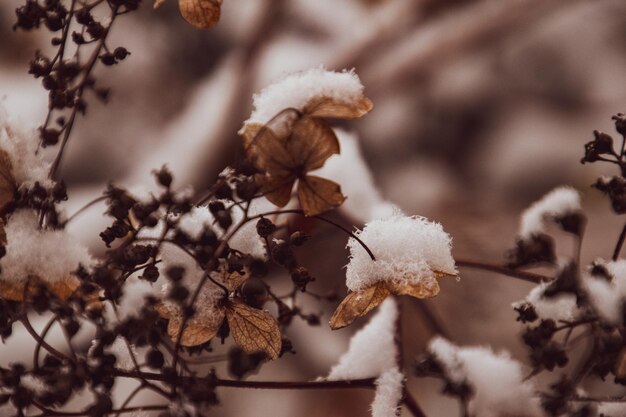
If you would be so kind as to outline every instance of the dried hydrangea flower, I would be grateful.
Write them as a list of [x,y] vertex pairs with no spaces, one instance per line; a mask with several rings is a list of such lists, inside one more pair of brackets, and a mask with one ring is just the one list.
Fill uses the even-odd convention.
[[412,217],[396,214],[394,216],[369,222],[357,235],[375,254],[376,260],[372,260],[355,239],[349,239],[348,246],[351,254],[346,273],[346,285],[351,292],[338,307],[330,321],[332,329],[344,327],[365,314],[378,305],[389,295],[408,295],[418,298],[435,297],[439,292],[438,278],[448,275],[453,276],[457,274],[454,260],[451,253],[451,239],[440,224],[432,222],[422,217]]

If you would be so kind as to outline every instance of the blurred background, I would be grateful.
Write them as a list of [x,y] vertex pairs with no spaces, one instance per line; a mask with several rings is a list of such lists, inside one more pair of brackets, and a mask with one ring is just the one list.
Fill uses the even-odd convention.
[[[343,126],[359,135],[359,144],[381,194],[409,214],[419,214],[442,223],[454,240],[454,254],[459,258],[502,263],[504,250],[512,246],[518,225],[518,215],[526,206],[556,185],[569,184],[582,191],[589,220],[583,255],[585,260],[609,256],[623,224],[599,193],[589,187],[599,174],[614,174],[609,167],[580,165],[584,143],[591,140],[593,129],[613,132],[610,116],[626,110],[626,3],[622,0],[224,0],[220,25],[209,31],[196,30],[180,18],[175,0],[168,0],[156,11],[145,1],[140,11],[116,21],[111,44],[125,46],[132,54],[119,66],[98,69],[100,78],[113,89],[107,106],[92,100],[87,116],[79,119],[61,171],[70,191],[69,213],[101,193],[109,180],[137,188],[152,186],[151,171],[165,163],[174,171],[177,186],[191,185],[200,192],[240,156],[240,139],[236,133],[250,113],[253,93],[290,72],[323,65],[336,70],[355,68],[376,108],[368,116]],[[460,281],[443,281],[441,295],[425,302],[444,324],[453,340],[461,344],[486,344],[510,350],[517,359],[526,360],[511,302],[524,297],[530,284],[487,273],[462,269]],[[21,0],[0,1],[0,101],[11,116],[36,127],[45,118],[47,97],[39,82],[27,74],[27,65],[37,49],[47,50],[47,33],[12,31],[15,10]],[[366,416],[373,393],[357,391],[224,391],[219,393],[223,403],[211,415],[268,417],[293,416]],[[264,367],[256,379],[307,380],[325,374],[346,348],[351,334],[365,322],[361,320],[346,330],[332,332],[324,325],[313,329],[297,321],[289,334],[298,353]],[[313,225],[315,237],[301,260],[316,276],[315,290],[344,290],[345,236],[324,225]],[[423,318],[423,304],[405,299],[404,331],[406,363],[422,352],[432,334]],[[429,416],[455,415],[458,405],[439,395],[440,385],[436,381],[410,379],[409,387]],[[71,227],[97,253],[105,248],[95,234],[106,224],[101,205]],[[360,227],[360,219],[338,214],[336,220]],[[566,254],[572,243],[562,236],[559,248]],[[326,305],[324,321],[335,305]]]

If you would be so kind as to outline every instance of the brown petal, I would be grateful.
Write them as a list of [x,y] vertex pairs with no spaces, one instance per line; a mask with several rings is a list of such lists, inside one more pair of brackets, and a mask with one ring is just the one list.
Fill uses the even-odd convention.
[[341,187],[336,183],[332,181],[308,174],[305,178],[299,181],[298,190],[298,196],[300,204],[306,216],[314,216],[332,209],[342,204],[346,197],[341,192]]
[[0,213],[7,204],[13,200],[17,189],[17,185],[12,173],[12,166],[8,154],[4,151],[0,149]]
[[28,289],[25,288],[26,281],[18,282],[13,282],[0,280],[0,298],[3,299],[13,301],[24,301],[25,290],[29,293],[25,295],[30,299],[36,292],[38,286],[42,285],[46,287],[50,292],[63,301],[67,300],[77,289],[79,286],[78,278],[71,276],[65,279],[51,283],[44,282],[37,277],[30,277],[28,280]]
[[396,295],[408,295],[420,299],[435,297],[439,293],[440,289],[438,282],[434,279],[426,283],[415,284],[402,282],[391,282],[387,283],[390,292]]
[[342,102],[332,98],[326,97],[320,97],[310,102],[304,109],[304,113],[310,116],[325,118],[348,119],[359,118],[373,109],[373,102],[368,98],[363,96],[354,102]]
[[182,17],[189,23],[195,27],[201,29],[206,29],[216,25],[220,17],[222,0],[179,0],[179,7]]
[[[286,138],[280,138],[270,127],[264,126],[258,130],[252,139],[247,139],[244,135],[244,141],[250,140],[245,149],[248,160],[257,168],[268,173],[268,174],[283,177],[289,175],[293,172],[294,164],[292,157],[288,152],[285,145]],[[253,129],[250,134],[254,133]]]
[[251,353],[260,351],[266,353],[270,359],[277,359],[281,351],[282,343],[281,336],[277,321],[266,311],[255,309],[235,300],[226,308],[226,314],[231,334],[237,344],[243,348],[246,352]]
[[256,174],[255,180],[260,187],[265,197],[274,204],[279,207],[284,207],[290,201],[295,180],[292,176],[282,177],[278,177],[260,174]]
[[308,116],[303,116],[294,125],[291,135],[286,143],[287,151],[291,155],[293,162],[293,166],[307,172],[317,169],[322,167],[327,159],[334,154],[340,154],[340,146],[337,138],[333,130],[321,119]]
[[[220,316],[210,323],[202,321],[199,319],[194,317],[187,320],[182,336],[180,340],[180,345],[188,347],[197,346],[205,343],[212,339],[216,335],[220,328],[223,321],[223,312],[219,311]],[[168,334],[172,341],[177,342],[181,329],[183,323],[182,316],[176,316],[169,319],[168,328]]]
[[329,322],[331,329],[336,330],[344,327],[350,324],[356,319],[363,316],[383,302],[391,293],[383,281],[379,283],[359,291],[349,293],[337,308],[334,313]]
[[246,265],[243,269],[243,273],[236,271],[229,273],[226,271],[224,271],[224,276],[223,281],[228,290],[232,292],[236,290],[244,282],[250,277],[250,270]]

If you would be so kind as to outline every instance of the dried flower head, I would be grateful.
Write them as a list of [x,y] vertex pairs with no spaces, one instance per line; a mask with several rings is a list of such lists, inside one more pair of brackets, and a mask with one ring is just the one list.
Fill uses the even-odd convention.
[[65,299],[75,291],[78,286],[78,279],[72,274],[78,269],[80,265],[87,266],[91,265],[92,259],[87,250],[68,233],[61,230],[40,230],[37,214],[28,210],[21,210],[16,212],[10,217],[5,229],[6,235],[6,255],[0,259],[0,266],[2,273],[0,280],[0,298],[19,301],[23,300],[27,283],[29,288],[34,289],[38,284],[42,284],[61,299]]
[[346,285],[351,292],[342,302],[331,319],[330,324],[333,329],[344,327],[379,304],[390,294],[401,295],[408,295],[418,298],[435,297],[439,292],[438,278],[448,275],[453,276],[457,274],[454,260],[451,253],[451,239],[440,224],[431,222],[422,217],[412,217],[396,214],[391,217],[370,222],[356,235],[375,253],[376,261],[372,260],[355,239],[349,239],[348,246],[351,254],[346,273]]
[[[248,158],[256,168],[263,172],[256,179],[267,199],[282,208],[290,201],[292,188],[298,181],[298,198],[306,215],[316,215],[340,205],[345,199],[338,184],[308,173],[321,168],[329,157],[340,152],[339,143],[334,131],[323,120],[327,118],[349,119],[359,117],[371,110],[373,103],[362,94],[362,86],[354,74],[345,72],[339,73],[316,69],[291,76],[265,90],[255,97],[255,111],[240,132],[244,139],[244,148]],[[268,108],[279,108],[272,116],[261,123],[256,120]],[[348,88],[343,86],[342,82],[348,82]],[[353,89],[356,80],[357,94]]]

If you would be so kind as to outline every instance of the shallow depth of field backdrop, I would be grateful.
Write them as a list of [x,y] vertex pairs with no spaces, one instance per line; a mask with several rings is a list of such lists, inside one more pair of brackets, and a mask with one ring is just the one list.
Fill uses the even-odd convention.
[[[86,117],[79,118],[61,170],[72,197],[66,209],[70,213],[99,194],[109,180],[126,185],[152,184],[151,170],[167,163],[179,182],[200,189],[210,184],[223,168],[241,156],[237,131],[251,110],[252,94],[288,72],[324,65],[330,69],[355,68],[375,106],[370,114],[345,126],[358,135],[362,151],[383,196],[410,214],[419,214],[441,223],[453,239],[455,257],[502,262],[504,249],[511,247],[518,228],[518,215],[527,205],[557,185],[568,184],[581,190],[591,232],[584,242],[583,261],[589,261],[599,254],[609,256],[623,221],[609,214],[609,203],[590,187],[603,168],[579,163],[586,142],[592,139],[592,129],[612,131],[611,115],[626,109],[626,2],[619,0],[582,1],[564,0],[224,0],[220,24],[210,31],[197,30],[183,21],[173,0],[168,0],[155,12],[146,1],[140,12],[119,21],[112,38],[132,52],[122,65],[98,69],[113,92],[107,106],[93,100]],[[460,281],[443,280],[440,296],[427,301],[460,345],[485,344],[509,350],[516,359],[526,360],[511,302],[523,298],[532,285],[484,272],[461,270]],[[48,99],[39,82],[25,72],[35,49],[48,48],[44,32],[13,32],[14,10],[22,1],[0,1],[0,102],[10,114],[35,127],[42,123]],[[367,416],[372,393],[357,391],[219,391],[222,403],[211,415],[270,417],[293,416]],[[304,380],[324,375],[346,349],[351,334],[364,324],[364,319],[343,330],[331,331],[325,323],[334,306],[331,302],[323,317],[323,326],[312,328],[297,322],[289,332],[298,353],[263,367],[263,379]],[[344,291],[346,236],[318,222],[305,260],[316,279],[316,289]],[[457,403],[438,394],[442,386],[433,379],[411,379],[410,388],[429,417],[448,416],[457,412]],[[404,320],[407,360],[423,351],[431,335],[422,320],[417,302],[406,299]],[[71,225],[70,230],[85,240],[94,254],[105,249],[96,232],[108,224],[100,205]],[[0,363],[20,356],[19,337],[0,347]],[[359,220],[333,213],[333,219],[360,227]]]

